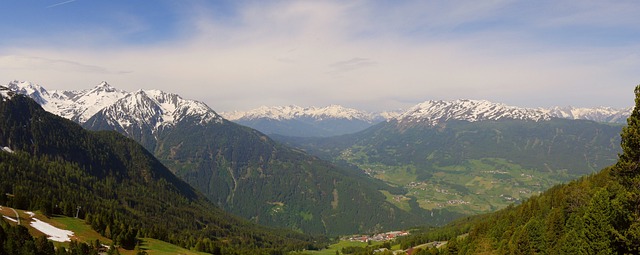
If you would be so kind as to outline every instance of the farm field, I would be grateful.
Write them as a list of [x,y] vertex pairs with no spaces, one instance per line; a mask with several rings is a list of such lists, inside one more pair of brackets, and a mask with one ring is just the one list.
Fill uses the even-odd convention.
[[393,195],[385,191],[381,191],[390,202],[404,210],[410,210],[407,202],[411,197],[415,198],[420,207],[428,210],[446,208],[453,211],[468,214],[486,213],[503,208],[512,203],[518,203],[531,196],[540,193],[556,184],[561,183],[559,174],[545,173],[526,169],[502,159],[487,158],[480,160],[470,160],[460,165],[430,169],[430,178],[422,178],[421,173],[425,169],[416,169],[412,166],[389,166],[378,164],[359,165],[371,175],[394,185],[403,187],[407,190],[407,194]]

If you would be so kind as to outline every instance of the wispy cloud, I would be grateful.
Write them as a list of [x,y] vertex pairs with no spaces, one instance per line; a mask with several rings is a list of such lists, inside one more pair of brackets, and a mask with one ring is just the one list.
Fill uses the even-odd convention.
[[69,0],[67,1],[66,1],[50,5],[45,8],[51,8],[63,5],[77,1],[78,0]]
[[376,65],[376,62],[370,59],[364,58],[354,58],[344,61],[339,61],[332,64],[330,66],[333,72],[347,72],[367,67]]
[[[592,30],[616,28],[628,34],[640,34],[640,26],[634,14],[623,9],[638,9],[639,4],[626,7],[613,4],[599,5],[600,11],[612,14],[611,21],[592,23],[594,17],[602,18],[594,9],[550,1],[543,1],[531,6],[522,1],[495,1],[471,2],[463,5],[446,2],[409,1],[377,6],[371,1],[260,1],[256,2],[239,2],[228,16],[215,15],[215,6],[191,6],[192,10],[185,10],[175,26],[181,32],[173,39],[144,45],[120,43],[107,47],[82,38],[83,34],[76,31],[67,40],[68,44],[47,45],[47,38],[38,38],[42,45],[0,47],[0,76],[9,79],[38,79],[41,83],[72,84],[81,89],[104,79],[124,89],[157,88],[179,93],[187,97],[202,100],[218,111],[248,109],[267,104],[325,105],[335,103],[375,110],[400,108],[429,99],[481,98],[522,106],[574,105],[579,106],[605,105],[623,107],[631,103],[630,88],[638,83],[637,71],[640,67],[640,59],[635,52],[640,52],[640,41],[629,37],[626,44],[613,46],[590,44],[590,39],[597,38]],[[143,30],[152,29],[147,20],[125,19]],[[580,34],[582,40],[571,37],[556,38],[564,28]],[[121,33],[109,34],[110,28],[99,37],[117,41]],[[125,75],[115,69],[132,71]]]
[[52,70],[69,73],[78,72],[83,73],[106,74],[113,74],[120,73],[118,74],[131,73],[128,71],[111,71],[104,67],[93,65],[83,64],[78,62],[60,59],[51,59],[40,57],[13,55],[8,55],[6,56],[0,56],[0,69],[14,70],[18,69],[27,70]]

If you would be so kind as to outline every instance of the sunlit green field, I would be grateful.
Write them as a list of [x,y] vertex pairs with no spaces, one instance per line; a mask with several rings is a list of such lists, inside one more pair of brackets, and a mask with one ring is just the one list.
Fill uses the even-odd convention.
[[467,214],[474,214],[490,212],[506,207],[510,204],[517,203],[533,195],[541,192],[561,182],[566,176],[556,173],[546,173],[525,169],[504,159],[487,158],[480,160],[469,160],[460,165],[441,167],[429,169],[431,173],[429,178],[419,179],[419,173],[426,169],[417,169],[412,165],[398,166],[387,166],[379,164],[362,164],[358,166],[368,171],[372,176],[398,186],[404,187],[408,192],[403,195],[393,195],[386,191],[380,191],[386,196],[388,201],[404,210],[411,209],[406,201],[411,197],[415,197],[420,207],[426,209],[435,209],[444,208],[454,211]]
[[[366,247],[369,245],[365,242],[356,242],[344,240],[341,240],[341,241],[335,244],[329,246],[329,248],[327,249],[322,250],[318,251],[308,251],[297,253],[292,253],[295,254],[299,254],[320,255],[335,255],[337,250],[338,251],[339,251],[343,248],[348,247]],[[371,246],[372,245],[378,245],[382,243],[380,242],[372,242]]]

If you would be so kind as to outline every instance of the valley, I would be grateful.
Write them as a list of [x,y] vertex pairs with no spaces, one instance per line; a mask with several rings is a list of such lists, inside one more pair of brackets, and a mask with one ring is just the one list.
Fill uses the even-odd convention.
[[[65,160],[80,161],[79,167],[93,169],[86,178],[100,179],[106,176],[109,183],[131,175],[133,182],[153,181],[155,177],[167,180],[190,199],[200,201],[203,215],[186,233],[202,231],[203,220],[220,211],[203,200],[202,193],[208,200],[232,213],[240,215],[255,223],[284,227],[299,233],[331,235],[374,233],[423,225],[444,225],[460,217],[495,212],[512,205],[520,204],[556,185],[593,173],[616,162],[621,126],[617,124],[554,118],[542,111],[523,109],[482,101],[431,102],[420,104],[395,118],[374,125],[359,132],[330,137],[291,137],[275,135],[269,137],[257,131],[228,121],[203,104],[160,91],[139,91],[132,93],[117,90],[105,83],[84,92],[47,92],[44,88],[26,84],[11,83],[14,88],[22,86],[31,98],[40,98],[46,110],[68,113],[78,111],[67,118],[85,121],[83,125],[86,129],[116,131],[141,143],[158,161],[132,141],[124,141],[113,132],[84,133],[79,127],[47,115],[35,107],[19,110],[20,105],[32,104],[23,98],[7,94],[5,119],[10,120],[4,136],[2,157],[23,164],[25,152],[37,153],[40,164],[50,164],[43,155],[64,155]],[[176,237],[167,237],[153,227],[154,223],[139,218],[148,239],[138,239],[137,243],[164,246],[155,236],[175,243]],[[120,205],[137,210],[161,210],[153,202],[127,194]],[[225,244],[219,239],[186,243],[185,247],[205,252]],[[67,138],[54,142],[48,137],[62,137],[67,127],[79,141],[92,140],[81,144]],[[126,236],[141,230],[130,228],[118,236],[117,242],[132,247]],[[35,128],[24,136],[13,127],[27,122]],[[311,237],[301,234],[285,241],[302,245]],[[100,101],[101,109],[84,108],[90,98]],[[37,146],[31,149],[25,139],[31,136],[36,138]],[[102,235],[108,235],[104,223],[94,223]],[[100,152],[93,144],[109,144],[105,152]],[[268,234],[259,229],[258,234],[278,239],[280,234]],[[16,120],[10,112],[29,112]],[[110,155],[112,161],[96,156],[95,152]],[[32,177],[24,180],[32,185],[41,179]],[[54,95],[75,95],[72,101]],[[131,165],[152,166],[152,172]],[[135,163],[140,158],[151,157],[147,163]],[[107,169],[96,168],[91,164],[107,164]],[[43,203],[22,197],[27,204]],[[88,223],[100,218],[83,216]],[[112,164],[130,166],[122,171]],[[73,214],[67,203],[63,213]],[[42,125],[66,128],[41,129]],[[32,114],[45,122],[34,122]],[[197,189],[192,190],[177,176]],[[96,210],[95,203],[86,210]],[[124,146],[124,151],[112,149]],[[364,250],[382,248],[371,246]],[[88,110],[95,111],[87,117]]]
[[50,0],[46,1],[2,1],[0,20],[0,171],[0,255],[341,255],[640,254],[640,59],[640,1],[231,1],[126,1]]
[[383,191],[388,201],[405,210],[409,210],[409,202],[414,198],[420,207],[427,210],[440,209],[444,208],[464,214],[471,215],[495,211],[511,204],[517,204],[529,197],[538,194],[554,185],[561,183],[559,176],[530,170],[525,170],[519,167],[505,163],[502,168],[495,168],[496,159],[485,159],[483,160],[473,160],[467,164],[456,167],[445,167],[436,170],[428,180],[418,180],[418,176],[412,166],[391,167],[382,165],[360,165],[366,172],[379,179],[403,188],[407,191],[404,195],[393,195]]
[[442,209],[425,210],[413,205],[414,210],[402,210],[387,201],[381,190],[400,195],[402,190],[357,171],[330,162],[277,142],[256,130],[236,124],[223,118],[203,103],[182,98],[178,95],[157,90],[122,91],[103,81],[92,89],[77,91],[47,91],[44,87],[26,82],[11,82],[9,87],[38,101],[45,110],[77,122],[87,129],[116,131],[138,142],[156,157],[172,172],[202,193],[213,203],[227,211],[263,225],[286,228],[306,233],[334,235],[374,232],[387,229],[405,228],[413,224],[440,225],[462,215]]
[[[388,201],[405,210],[410,210],[412,203],[416,203],[422,210],[444,209],[468,215],[492,212],[512,204],[517,204],[556,185],[593,173],[615,162],[618,151],[620,125],[580,120],[571,120],[546,117],[542,120],[515,120],[511,119],[468,121],[454,118],[476,118],[464,113],[447,119],[434,118],[427,121],[423,118],[413,116],[381,123],[358,133],[328,138],[310,138],[273,136],[277,140],[339,164],[356,166],[368,175],[405,190],[402,194],[391,195],[384,193]],[[437,115],[452,110],[428,108]],[[481,106],[496,111],[496,107]],[[505,114],[496,116],[510,116],[506,109]],[[457,105],[455,109],[466,109]],[[422,114],[426,111],[414,110]]]

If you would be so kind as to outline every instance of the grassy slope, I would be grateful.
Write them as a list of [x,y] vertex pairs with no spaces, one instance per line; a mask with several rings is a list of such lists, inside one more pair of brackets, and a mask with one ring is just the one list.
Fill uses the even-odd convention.
[[[340,251],[342,248],[349,247],[367,247],[368,245],[367,243],[354,241],[341,240],[341,241],[335,244],[330,245],[329,248],[318,251],[307,251],[302,254],[317,255],[335,255],[336,251]],[[381,242],[372,242],[371,246],[375,245],[379,245],[383,243]]]
[[[75,235],[72,239],[88,243],[93,242],[97,239],[100,240],[100,243],[110,245],[112,241],[96,232],[88,225],[83,220],[65,216],[48,218],[37,211],[35,217],[58,228],[73,231]],[[150,255],[166,255],[173,254],[196,255],[206,254],[208,253],[195,252],[169,243],[154,239],[148,238],[143,238],[141,244],[141,248],[145,250]],[[30,217],[24,210],[16,210],[20,216],[21,224],[29,229],[29,231],[34,237],[38,237],[44,234],[28,225],[27,222],[31,222]],[[9,208],[4,206],[0,208],[0,214],[15,219],[15,213]],[[131,254],[135,254],[136,250],[128,250],[120,249],[120,254],[126,255]],[[54,242],[55,246],[60,247],[67,247],[69,243],[62,243]],[[13,226],[17,223],[9,221]]]

